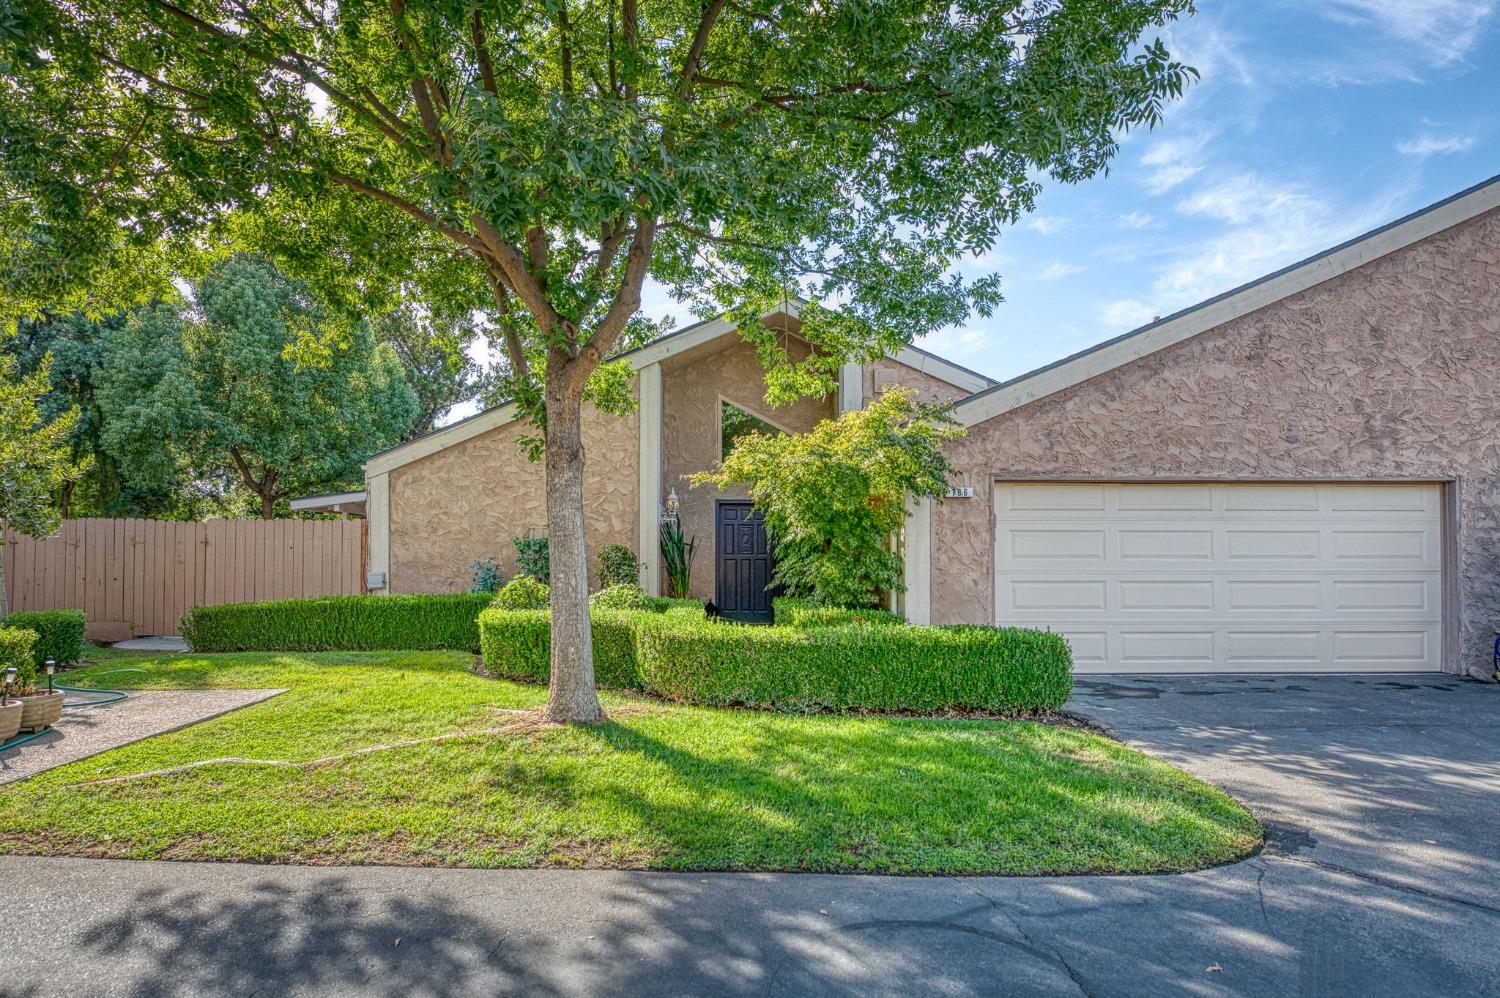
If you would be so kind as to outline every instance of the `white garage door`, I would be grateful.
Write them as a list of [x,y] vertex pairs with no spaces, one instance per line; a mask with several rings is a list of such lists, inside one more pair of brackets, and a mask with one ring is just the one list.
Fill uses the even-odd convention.
[[1439,487],[1431,484],[1125,484],[1003,483],[996,485],[996,616],[999,624],[1049,628],[1069,637],[1078,672],[1241,672],[1424,671],[1441,668],[1441,564]]

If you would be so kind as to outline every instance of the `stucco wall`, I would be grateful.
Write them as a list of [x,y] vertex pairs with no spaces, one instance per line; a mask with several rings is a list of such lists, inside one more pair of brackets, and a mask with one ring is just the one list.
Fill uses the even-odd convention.
[[[513,537],[546,532],[546,495],[541,462],[529,462],[517,442],[532,430],[513,422],[447,448],[390,472],[390,579],[392,592],[445,592],[467,589],[471,583],[470,563],[493,555],[508,578],[517,571]],[[597,551],[614,542],[637,548],[638,438],[636,412],[622,418],[603,414],[586,405],[583,420],[585,526],[592,584],[597,571]]]
[[975,485],[975,499],[945,502],[934,514],[932,604],[935,622],[991,622],[993,613],[992,481],[1009,477],[1099,479],[1167,478],[1456,480],[1458,605],[1461,630],[1461,669],[1486,663],[1500,615],[1500,311],[1500,211],[1492,211],[1273,305],[1115,370],[977,425],[949,451],[962,483]]
[[[745,499],[743,489],[719,491],[710,487],[691,488],[684,477],[695,472],[714,468],[720,461],[720,403],[722,398],[780,427],[799,433],[812,428],[816,423],[835,414],[835,398],[803,399],[792,405],[773,409],[765,404],[764,373],[751,345],[736,339],[715,350],[663,364],[662,496],[675,489],[681,501],[680,514],[686,536],[697,538],[698,546],[693,564],[692,593],[695,598],[712,599],[714,590],[715,566],[714,512],[716,499]],[[806,347],[794,339],[789,347],[794,361],[805,356]]]
[[876,397],[877,391],[887,387],[883,383],[888,375],[892,383],[912,389],[920,401],[931,403],[954,401],[972,393],[924,372],[890,358],[883,358],[863,366],[863,396],[867,403]]

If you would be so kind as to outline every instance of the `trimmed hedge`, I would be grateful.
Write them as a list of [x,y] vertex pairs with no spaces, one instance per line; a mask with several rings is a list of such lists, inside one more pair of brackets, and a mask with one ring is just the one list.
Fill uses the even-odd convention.
[[60,665],[79,661],[83,653],[87,620],[85,613],[80,610],[46,610],[42,611],[19,611],[11,613],[7,621],[8,626],[29,629],[38,636],[32,653],[38,669],[49,656]]
[[[872,626],[867,623],[799,628],[746,626],[701,619],[693,605],[659,613],[600,610],[593,615],[596,676],[601,685],[643,690],[669,699],[711,706],[745,706],[791,712],[862,710],[934,712],[948,710],[981,710],[1011,713],[1053,710],[1065,703],[1072,689],[1071,656],[1066,642],[1056,634],[1015,628]],[[485,668],[499,676],[545,682],[548,674],[548,614],[542,610],[519,613],[489,609],[480,619]]]
[[2,626],[0,630],[0,673],[13,666],[17,669],[17,677],[10,692],[15,695],[25,694],[34,686],[36,667],[33,650],[39,636],[30,629],[13,626]]
[[181,621],[181,632],[195,650],[207,652],[264,650],[281,651],[466,649],[477,652],[480,648],[478,617],[494,597],[489,593],[459,593],[436,595],[345,595],[194,607]]
[[798,628],[846,626],[852,624],[905,625],[905,619],[900,615],[887,610],[872,608],[848,608],[817,605],[803,600],[786,597],[775,597],[773,601],[773,616],[775,624]]
[[[590,610],[596,682],[606,687],[643,690],[637,655],[640,629],[660,620],[673,619],[689,622],[703,618],[703,606],[695,600],[645,597],[645,610],[627,610],[595,605]],[[479,623],[482,660],[487,671],[498,677],[547,683],[550,669],[550,612],[546,610],[510,611],[493,607],[481,613]]]

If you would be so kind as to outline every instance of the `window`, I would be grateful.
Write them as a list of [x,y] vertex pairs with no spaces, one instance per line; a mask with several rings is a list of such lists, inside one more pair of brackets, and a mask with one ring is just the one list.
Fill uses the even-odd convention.
[[721,459],[729,453],[740,439],[753,433],[757,433],[772,436],[782,433],[783,431],[762,419],[726,401],[721,401]]

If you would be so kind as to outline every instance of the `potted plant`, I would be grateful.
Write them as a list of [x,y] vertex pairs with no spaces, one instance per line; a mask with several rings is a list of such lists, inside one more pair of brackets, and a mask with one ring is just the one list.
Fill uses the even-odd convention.
[[[29,680],[22,680],[16,693],[23,707],[20,720],[20,729],[26,731],[38,731],[56,723],[60,718],[65,695],[64,691],[53,689],[52,677],[55,670],[55,661],[49,658],[44,661],[44,671],[46,678],[46,689],[38,688],[34,659],[27,662],[31,666]],[[24,666],[20,671],[24,676]]]

